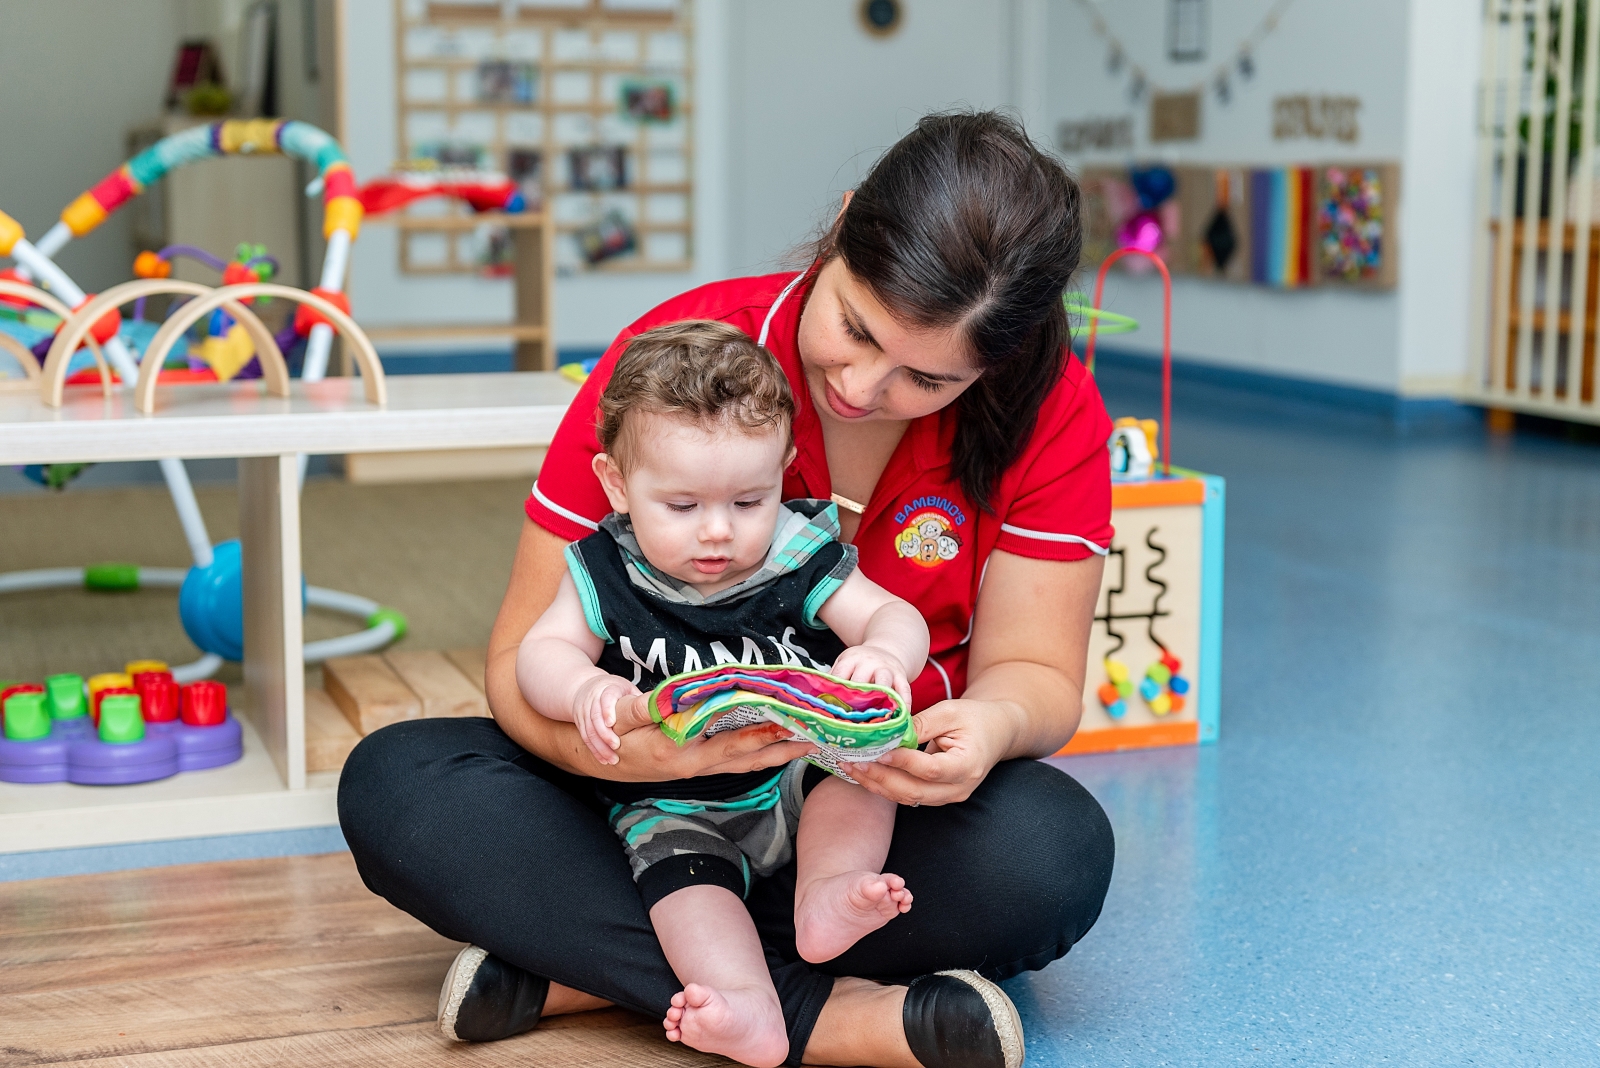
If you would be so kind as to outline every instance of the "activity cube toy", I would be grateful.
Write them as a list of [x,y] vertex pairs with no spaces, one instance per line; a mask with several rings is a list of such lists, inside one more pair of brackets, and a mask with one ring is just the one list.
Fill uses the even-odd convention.
[[[1086,698],[1079,728],[1060,755],[1212,742],[1219,736],[1225,485],[1222,478],[1174,467],[1171,462],[1171,283],[1166,263],[1148,251],[1124,246],[1107,257],[1099,269],[1091,308],[1099,310],[1107,269],[1120,258],[1130,255],[1146,257],[1163,278],[1164,303],[1161,420],[1118,419],[1108,446],[1112,452],[1112,543],[1104,548],[1106,561],[1091,634]],[[1092,373],[1099,320],[1091,315],[1085,360]],[[1136,676],[1130,662],[1145,666]]]

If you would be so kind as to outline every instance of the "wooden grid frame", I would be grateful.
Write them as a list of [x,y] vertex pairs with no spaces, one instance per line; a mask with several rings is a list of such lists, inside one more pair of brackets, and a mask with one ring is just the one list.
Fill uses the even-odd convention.
[[[610,208],[627,203],[637,249],[592,266],[576,257],[582,271],[689,271],[693,264],[693,111],[692,0],[677,0],[676,10],[628,8],[614,0],[589,0],[581,6],[555,7],[516,2],[461,3],[395,0],[395,30],[397,143],[401,159],[412,159],[411,119],[420,114],[439,114],[451,121],[468,112],[493,116],[494,135],[483,143],[494,167],[509,174],[510,150],[524,148],[540,152],[540,183],[554,241],[571,242]],[[633,122],[633,140],[600,139],[598,128],[605,119],[620,115],[620,101],[602,96],[606,80],[629,76],[673,81],[684,90],[674,102],[675,121],[683,125],[682,139],[669,147],[682,154],[684,182],[645,182],[645,163],[651,152],[651,123]],[[407,41],[413,30],[490,31],[502,49],[496,57],[537,66],[537,90],[531,103],[492,103],[462,97],[461,84],[485,56],[410,56]],[[408,275],[474,273],[481,267],[462,256],[460,237],[483,223],[462,209],[454,217],[400,213],[400,270]],[[593,192],[571,187],[566,152],[579,145],[558,137],[559,116],[586,115],[595,127],[590,145],[621,146],[630,154],[625,187]],[[656,65],[647,61],[648,35],[666,32],[682,38],[682,62]],[[602,34],[637,34],[636,62],[598,59]],[[428,71],[440,72],[446,89],[443,100],[411,100],[407,91],[411,74]],[[587,74],[590,86],[586,102],[556,102],[554,88],[557,74]],[[588,32],[591,59],[557,59],[553,51],[557,33]],[[413,254],[412,241],[423,234],[446,234],[445,261],[424,264]],[[537,30],[540,44],[537,58],[503,54],[506,33]],[[682,258],[654,259],[647,257],[651,236],[662,234],[681,235]],[[651,198],[660,195],[683,197],[681,217],[669,220],[650,219]],[[508,134],[508,120],[517,115],[539,115],[541,139],[514,138]],[[589,202],[584,221],[557,220],[557,204],[570,205],[574,197]]]
[[1531,413],[1566,420],[1600,423],[1600,394],[1597,390],[1597,323],[1600,319],[1600,214],[1596,210],[1595,170],[1600,166],[1600,62],[1600,24],[1591,1],[1582,39],[1577,35],[1580,0],[1488,0],[1484,3],[1472,265],[1471,370],[1462,399],[1491,408]]

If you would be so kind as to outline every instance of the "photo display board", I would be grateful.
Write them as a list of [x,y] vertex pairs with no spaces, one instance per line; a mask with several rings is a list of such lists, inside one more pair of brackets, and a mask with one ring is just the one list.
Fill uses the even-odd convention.
[[[595,270],[689,271],[693,262],[692,0],[542,0],[538,3],[397,0],[398,167],[452,174],[497,173],[517,181],[530,210],[548,210],[554,225],[556,271],[562,275]],[[479,272],[507,256],[504,229],[488,225],[458,234],[425,226],[426,216],[465,210],[434,199],[410,208],[414,229],[402,222],[401,270],[408,273]]]

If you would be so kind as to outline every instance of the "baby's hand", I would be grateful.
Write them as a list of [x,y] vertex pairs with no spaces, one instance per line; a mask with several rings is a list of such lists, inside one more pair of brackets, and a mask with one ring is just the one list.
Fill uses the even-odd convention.
[[[573,718],[582,740],[601,764],[616,764],[619,759],[615,752],[620,746],[619,731],[613,728],[620,726],[620,734],[639,726],[634,720],[632,700],[642,696],[632,683],[612,675],[598,675],[582,686],[574,697]],[[619,704],[623,705],[624,722],[618,725]]]
[[832,674],[850,681],[872,683],[892,688],[907,702],[911,701],[911,696],[907,670],[898,657],[888,651],[869,645],[861,645],[846,649],[835,661],[831,670]]

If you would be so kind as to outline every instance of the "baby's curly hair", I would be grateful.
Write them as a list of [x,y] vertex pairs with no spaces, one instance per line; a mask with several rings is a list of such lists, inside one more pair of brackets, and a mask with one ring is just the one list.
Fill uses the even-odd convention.
[[736,327],[714,320],[685,320],[651,329],[632,338],[618,359],[599,401],[598,436],[603,450],[625,467],[630,435],[625,433],[626,415],[643,412],[671,416],[708,428],[730,425],[751,434],[780,428],[792,446],[795,401],[785,374],[771,354]]

